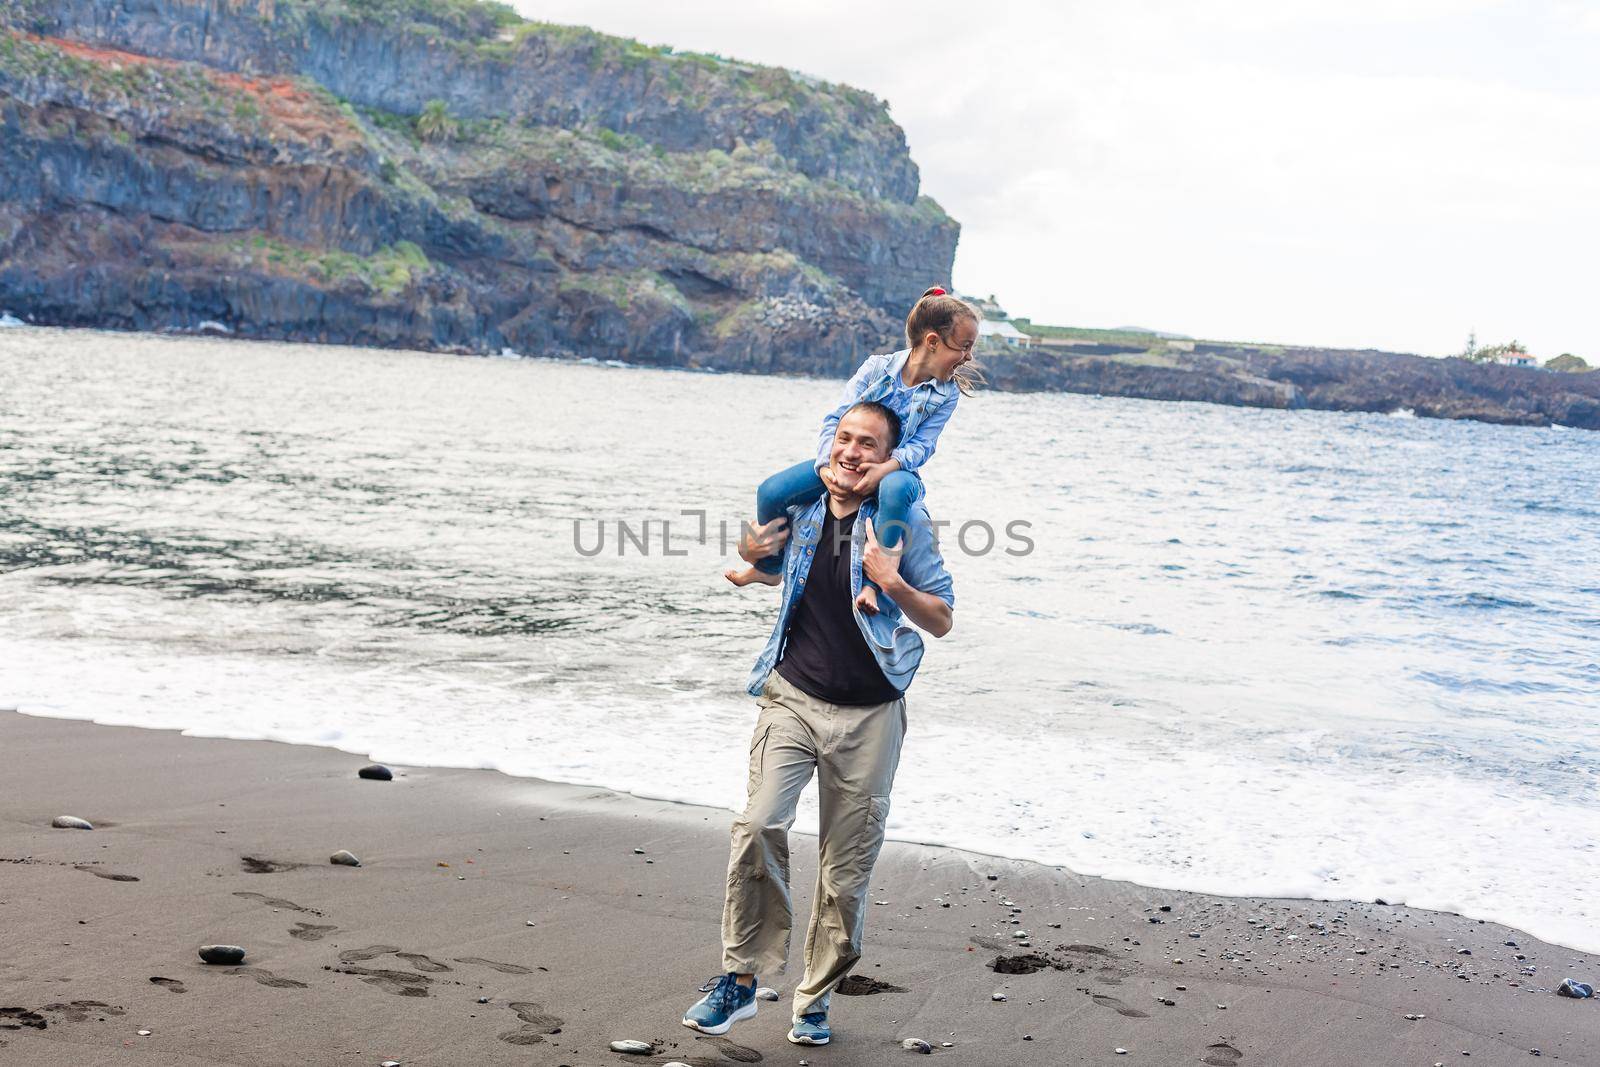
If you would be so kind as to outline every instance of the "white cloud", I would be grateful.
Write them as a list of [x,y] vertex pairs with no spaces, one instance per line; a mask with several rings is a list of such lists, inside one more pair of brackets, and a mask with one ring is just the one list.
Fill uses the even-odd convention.
[[1117,3],[853,4],[827,0],[796,6],[715,0],[666,6],[627,0],[524,2],[526,15],[793,68],[865,88],[888,100],[923,170],[923,188],[964,224],[955,282],[1043,320],[1095,325],[1140,324],[1209,336],[1374,346],[1439,353],[1457,349],[1470,328],[1484,341],[1518,337],[1544,357],[1565,350],[1600,358],[1600,324],[1590,312],[1593,249],[1600,236],[1600,78],[1589,58],[1600,22],[1587,2],[1509,3],[1492,0],[1254,0],[1204,5],[1156,0]]

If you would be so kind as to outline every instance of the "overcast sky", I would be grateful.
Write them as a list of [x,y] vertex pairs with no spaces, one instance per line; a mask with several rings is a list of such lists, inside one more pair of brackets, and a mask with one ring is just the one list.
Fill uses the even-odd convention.
[[916,3],[828,0],[782,5],[753,0],[514,0],[527,16],[794,69],[867,89],[888,101],[922,171],[922,188],[963,225],[953,283],[1041,321],[1090,326],[1138,325],[1214,338],[1375,347],[1440,355],[1458,351],[1473,328],[1481,344],[1518,338],[1542,359],[1570,350],[1600,364],[1600,4],[1591,0],[1299,0]]

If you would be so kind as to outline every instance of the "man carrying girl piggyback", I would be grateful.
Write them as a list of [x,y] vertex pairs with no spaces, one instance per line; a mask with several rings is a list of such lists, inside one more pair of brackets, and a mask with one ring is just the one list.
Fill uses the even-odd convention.
[[[817,456],[772,475],[762,483],[757,492],[757,524],[764,526],[793,508],[816,500],[827,488],[829,458],[841,416],[855,404],[873,400],[891,409],[901,420],[900,439],[887,460],[864,467],[857,494],[878,497],[876,533],[883,548],[895,549],[908,531],[910,508],[926,492],[918,472],[934,453],[940,433],[954,413],[961,394],[971,394],[981,379],[970,366],[978,337],[979,311],[939,286],[928,289],[911,309],[906,322],[907,349],[888,355],[871,355],[848,381],[838,404],[823,420]],[[780,560],[769,557],[748,568],[727,570],[726,577],[737,586],[780,583]],[[877,611],[877,589],[865,582],[854,606],[869,614]]]

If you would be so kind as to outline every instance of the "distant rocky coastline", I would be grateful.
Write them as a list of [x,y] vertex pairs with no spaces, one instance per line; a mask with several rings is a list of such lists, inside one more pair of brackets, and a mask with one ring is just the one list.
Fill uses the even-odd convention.
[[[949,278],[960,227],[919,190],[919,173],[885,104],[868,93],[793,73],[523,19],[506,6],[469,0],[0,0],[0,310],[35,323],[483,353],[511,352],[721,370],[842,376],[866,354],[895,346],[905,308],[929,284]],[[1384,353],[1205,346],[1155,361],[1114,353],[995,349],[986,360],[994,387],[1336,410],[1415,411],[1418,415],[1600,429],[1600,375],[1561,375]]]

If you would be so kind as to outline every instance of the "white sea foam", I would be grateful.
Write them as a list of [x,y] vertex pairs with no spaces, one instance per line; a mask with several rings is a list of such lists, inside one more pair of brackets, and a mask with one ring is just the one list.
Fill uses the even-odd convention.
[[[1162,751],[1151,744],[1043,733],[1021,735],[923,711],[913,696],[908,737],[893,799],[889,837],[1023,859],[1150,886],[1234,895],[1388,901],[1502,922],[1552,942],[1600,952],[1600,900],[1579,891],[1597,865],[1594,806],[1433,771],[1355,766],[1338,756],[1339,739],[1322,731],[1304,730],[1290,744],[1245,750]],[[645,704],[573,705],[558,698],[532,699],[450,678],[385,677],[327,661],[286,662],[228,655],[178,657],[90,644],[0,640],[0,662],[28,668],[0,668],[0,701],[32,714],[183,731],[186,735],[324,745],[395,765],[476,768],[626,791],[642,797],[734,809],[742,802],[745,747],[754,709],[746,700],[660,695]],[[815,832],[815,791],[807,790],[796,829]]]

